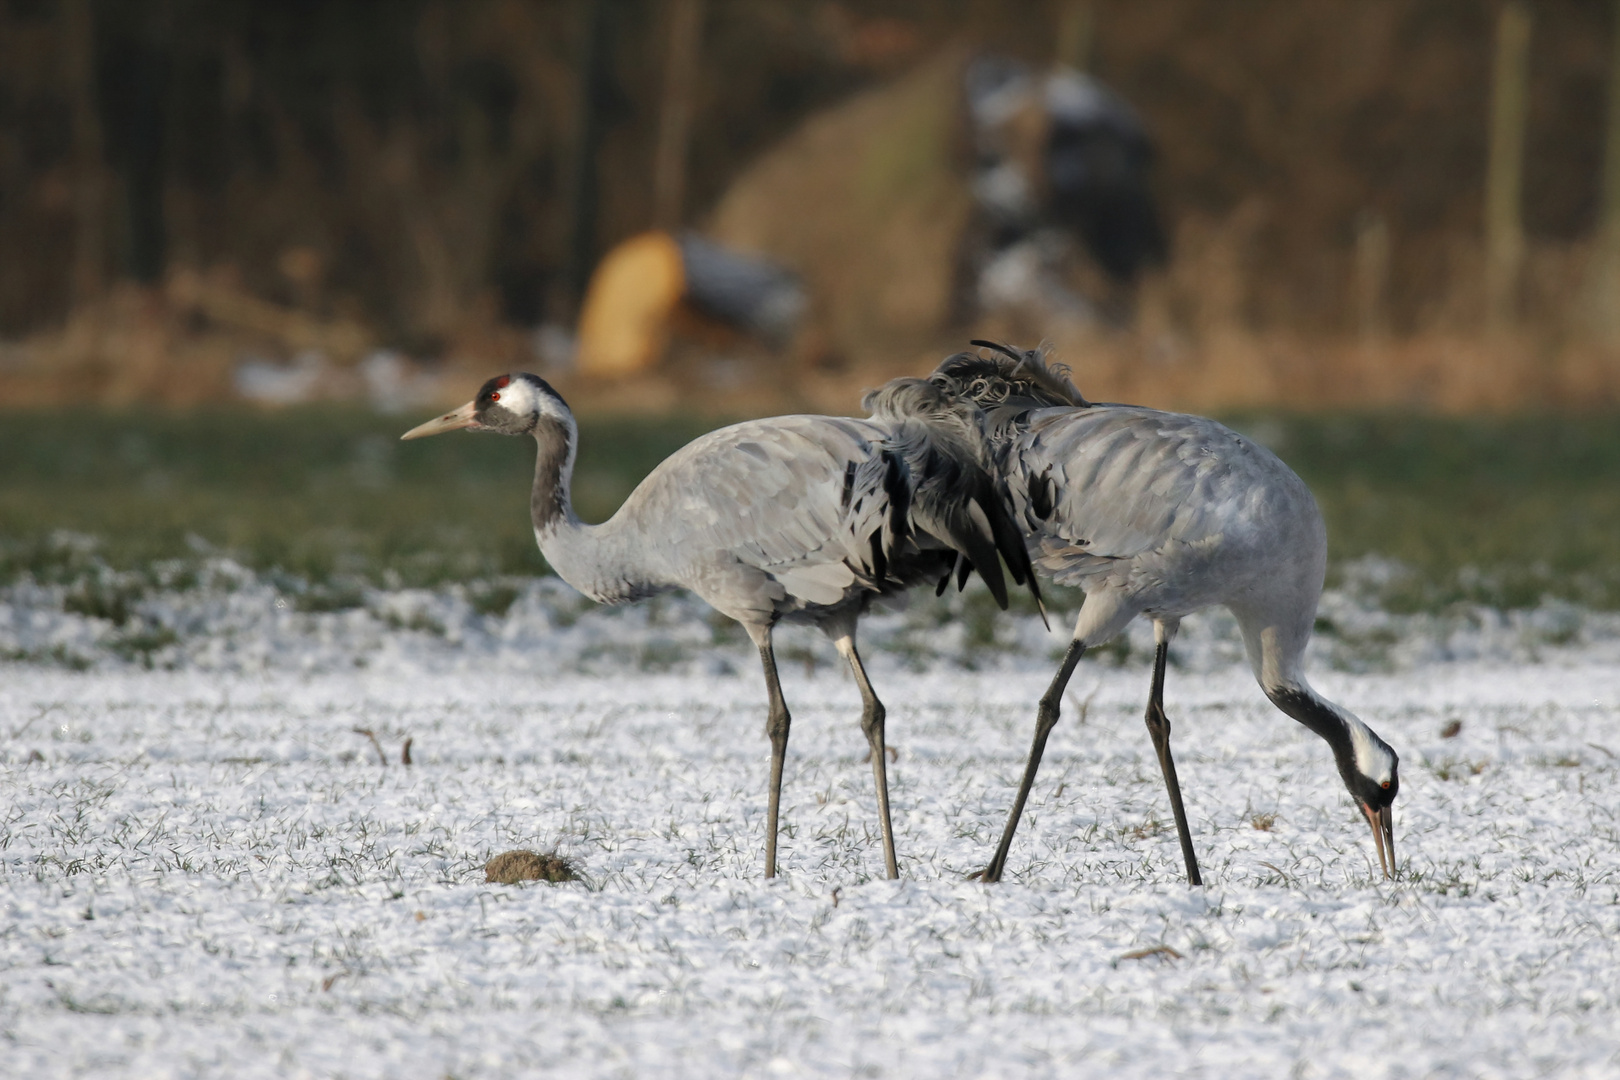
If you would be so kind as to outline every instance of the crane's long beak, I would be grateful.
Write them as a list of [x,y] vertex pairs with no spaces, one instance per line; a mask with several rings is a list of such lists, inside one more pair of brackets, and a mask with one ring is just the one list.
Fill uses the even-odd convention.
[[1393,879],[1396,867],[1393,831],[1393,818],[1392,807],[1387,806],[1377,811],[1364,804],[1362,808],[1371,826],[1385,878]]
[[465,428],[476,426],[475,409],[476,401],[472,401],[457,409],[440,417],[417,426],[401,436],[401,440],[410,440]]

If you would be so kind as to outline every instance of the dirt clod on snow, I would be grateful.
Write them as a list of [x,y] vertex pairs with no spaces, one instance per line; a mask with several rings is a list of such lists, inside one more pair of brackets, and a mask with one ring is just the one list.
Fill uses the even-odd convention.
[[486,863],[486,883],[514,884],[525,881],[545,881],[554,883],[578,880],[578,875],[570,861],[554,853],[542,854],[527,850],[513,850],[495,856]]

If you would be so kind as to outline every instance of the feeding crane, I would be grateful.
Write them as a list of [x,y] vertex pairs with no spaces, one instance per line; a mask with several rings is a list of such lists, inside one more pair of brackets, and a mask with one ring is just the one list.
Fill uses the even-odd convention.
[[1021,785],[995,856],[981,877],[988,882],[999,881],[1067,684],[1084,651],[1116,636],[1139,614],[1154,621],[1156,652],[1146,719],[1167,789],[1190,884],[1202,885],[1172,755],[1163,695],[1168,649],[1182,617],[1208,606],[1225,605],[1237,619],[1254,676],[1271,702],[1329,743],[1343,783],[1370,823],[1385,877],[1395,872],[1392,804],[1399,790],[1397,754],[1358,717],[1315,692],[1302,669],[1326,566],[1326,534],[1320,511],[1303,481],[1269,450],[1210,419],[1127,405],[1088,403],[1061,374],[1048,369],[1042,354],[974,340],[999,355],[964,353],[945,359],[931,378],[948,393],[975,402],[986,411],[990,444],[1037,569],[1061,584],[1080,586],[1086,594],[1061,666],[1039,704],[1034,738]]
[[787,416],[745,422],[701,436],[654,468],[609,520],[596,526],[581,522],[570,503],[579,427],[562,397],[542,379],[526,373],[494,377],[464,406],[406,432],[408,440],[464,428],[533,437],[538,449],[530,506],[537,543],[551,566],[565,581],[592,599],[607,605],[633,601],[677,588],[688,589],[745,628],[760,654],[769,700],[767,731],[771,747],[765,877],[775,876],[780,790],[791,719],[777,675],[771,632],[779,622],[813,623],[829,637],[849,665],[863,699],[862,728],[870,745],[887,876],[898,877],[886,779],[885,712],[871,685],[855,644],[857,620],[873,600],[898,594],[916,584],[939,582],[977,570],[1003,609],[1008,596],[998,554],[1016,581],[1039,595],[1025,546],[988,468],[980,411],[921,379],[898,380],[868,396],[872,420],[819,416]]

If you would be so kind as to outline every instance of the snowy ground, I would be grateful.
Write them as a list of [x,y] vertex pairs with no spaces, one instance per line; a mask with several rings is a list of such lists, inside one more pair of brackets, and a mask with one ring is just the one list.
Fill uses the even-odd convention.
[[[240,573],[232,582],[143,595],[124,626],[68,613],[50,587],[16,586],[0,596],[0,708],[0,1071],[19,1076],[633,1076],[1606,1077],[1620,1074],[1620,639],[1614,618],[1553,607],[1512,616],[1476,611],[1395,620],[1333,595],[1314,663],[1318,688],[1368,719],[1402,754],[1398,883],[1379,879],[1374,849],[1319,740],[1269,707],[1239,661],[1230,626],[1217,617],[1189,624],[1167,695],[1207,889],[1187,889],[1141,715],[1148,679],[1140,648],[1081,666],[1003,885],[964,882],[989,857],[1010,801],[1054,644],[1033,620],[1007,620],[974,642],[930,627],[931,602],[873,622],[873,668],[899,758],[890,771],[903,881],[884,882],[856,692],[819,642],[790,633],[784,677],[794,725],[785,790],[782,878],[762,881],[765,744],[761,680],[745,647],[681,600],[614,613],[585,612],[549,583],[528,587],[504,614],[479,614],[462,593],[376,593],[346,612],[297,613],[274,585]],[[583,869],[580,884],[485,885],[482,862],[516,847],[560,850]],[[375,730],[387,765],[355,728]]]

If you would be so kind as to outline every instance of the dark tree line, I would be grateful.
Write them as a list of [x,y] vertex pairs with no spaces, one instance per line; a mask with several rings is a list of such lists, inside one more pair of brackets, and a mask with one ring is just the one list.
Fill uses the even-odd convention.
[[[363,321],[392,341],[425,347],[470,318],[525,324],[570,315],[581,277],[605,246],[653,222],[653,174],[669,4],[653,0],[0,0],[0,335],[13,336],[54,324],[122,279],[157,284],[179,266],[228,275],[256,296]],[[1249,318],[1318,327],[1342,323],[1355,234],[1370,214],[1388,227],[1393,318],[1411,324],[1441,300],[1459,242],[1479,234],[1494,5],[1484,0],[1095,0],[1090,67],[1141,112],[1161,151],[1160,194],[1170,224],[1194,214],[1217,221],[1248,205]],[[684,214],[694,222],[751,158],[812,112],[962,37],[1038,62],[1051,59],[1055,24],[1069,0],[1019,5],[911,0],[707,0],[703,25]],[[1598,210],[1613,5],[1599,0],[1543,0],[1535,6],[1524,208],[1530,241],[1560,243],[1590,235]]]

